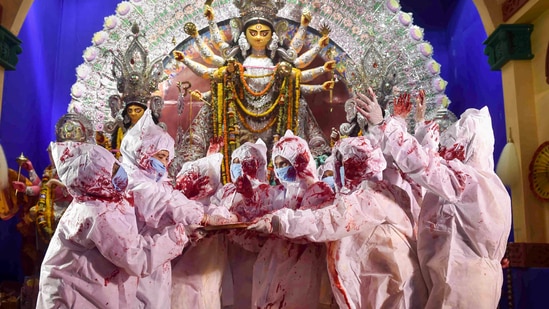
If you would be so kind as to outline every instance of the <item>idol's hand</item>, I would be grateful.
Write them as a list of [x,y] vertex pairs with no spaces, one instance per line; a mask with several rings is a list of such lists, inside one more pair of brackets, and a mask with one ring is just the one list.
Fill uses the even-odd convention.
[[329,36],[326,35],[326,36],[321,37],[319,41],[318,42],[319,46],[323,48],[327,46],[329,43]]
[[206,5],[204,11],[204,15],[208,20],[209,21],[213,21],[215,15],[214,14],[213,8],[209,5]]
[[197,90],[194,90],[190,92],[192,99],[200,101],[202,101],[203,97],[202,93],[201,92]]
[[14,189],[20,192],[25,192],[27,185],[26,187],[25,183],[18,181],[12,181],[12,185]]
[[207,156],[217,153],[219,153],[223,148],[223,137],[214,137],[210,139],[210,142],[209,147],[207,152]]
[[185,58],[184,54],[182,53],[184,52],[179,51],[175,50],[177,51],[173,51],[174,59],[177,61],[183,62]]
[[334,70],[336,62],[334,61],[336,60],[330,60],[325,63],[323,67],[326,72],[332,72]]
[[333,81],[327,81],[322,84],[322,89],[325,91],[333,90],[334,86],[335,86],[335,82]]
[[34,170],[32,162],[29,160],[28,160],[23,163],[22,163],[21,167],[26,170],[29,171]]

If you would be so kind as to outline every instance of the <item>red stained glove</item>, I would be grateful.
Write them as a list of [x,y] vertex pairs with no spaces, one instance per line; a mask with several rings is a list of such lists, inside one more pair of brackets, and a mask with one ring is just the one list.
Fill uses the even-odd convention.
[[405,119],[409,114],[411,112],[412,106],[410,99],[410,94],[406,93],[404,93],[399,95],[398,99],[395,98],[393,102],[394,108],[394,115]]
[[241,176],[234,182],[236,188],[236,192],[241,194],[245,197],[250,199],[253,195],[253,191],[252,186],[250,181],[247,177]]

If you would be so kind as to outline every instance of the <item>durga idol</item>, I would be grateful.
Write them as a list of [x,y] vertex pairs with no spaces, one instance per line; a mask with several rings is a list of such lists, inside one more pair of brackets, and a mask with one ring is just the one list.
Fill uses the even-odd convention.
[[333,71],[336,62],[331,60],[318,67],[305,69],[329,42],[329,30],[326,26],[321,29],[321,38],[306,51],[300,54],[305,41],[306,31],[311,19],[310,13],[303,12],[299,27],[287,47],[283,46],[281,36],[287,28],[286,21],[275,22],[276,14],[284,5],[286,1],[251,0],[253,1],[234,1],[235,6],[240,10],[240,18],[231,20],[232,36],[238,38],[238,44],[232,45],[225,40],[214,20],[214,12],[211,6],[206,5],[204,14],[209,22],[209,29],[213,43],[219,54],[214,53],[199,35],[195,25],[191,23],[185,24],[185,32],[194,39],[202,59],[205,65],[189,58],[181,51],[173,51],[175,60],[182,62],[197,75],[210,80],[211,86],[207,93],[192,92],[193,97],[206,101],[184,137],[179,152],[185,162],[205,156],[211,140],[223,140],[224,162],[222,166],[222,179],[227,182],[231,155],[232,151],[247,141],[254,142],[259,138],[266,142],[268,149],[271,149],[278,136],[283,136],[286,130],[291,130],[296,134],[307,140],[314,155],[320,155],[330,151],[329,145],[315,119],[302,94],[333,90],[334,82],[329,80],[320,85],[310,85],[306,84],[322,74]]

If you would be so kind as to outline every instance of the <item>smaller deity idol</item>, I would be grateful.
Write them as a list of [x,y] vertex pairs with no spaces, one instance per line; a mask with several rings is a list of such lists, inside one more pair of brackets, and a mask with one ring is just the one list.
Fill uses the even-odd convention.
[[113,54],[113,58],[112,73],[117,82],[117,90],[121,93],[110,96],[108,100],[111,111],[111,115],[114,120],[105,124],[105,132],[111,133],[111,144],[101,146],[110,146],[111,150],[118,159],[120,155],[119,151],[122,140],[126,132],[134,126],[143,115],[146,109],[150,108],[154,122],[158,124],[158,120],[162,109],[164,105],[164,101],[160,96],[152,95],[158,89],[158,85],[162,77],[163,69],[161,58],[155,59],[149,63],[147,51],[139,41],[139,38],[143,36],[140,31],[136,23],[131,28],[133,35],[129,35],[132,39],[125,53]]

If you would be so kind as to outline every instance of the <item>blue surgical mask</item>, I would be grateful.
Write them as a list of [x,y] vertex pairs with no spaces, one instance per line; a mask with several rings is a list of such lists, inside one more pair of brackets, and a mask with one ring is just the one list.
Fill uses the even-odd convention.
[[166,168],[163,163],[159,160],[153,157],[151,157],[150,160],[152,168],[156,171],[156,181],[159,181],[166,172]]
[[344,186],[345,184],[345,177],[344,166],[341,166],[339,170],[340,174],[341,181],[341,185]]
[[335,190],[335,181],[334,176],[328,176],[322,179],[322,181],[326,183],[331,187],[334,192]]
[[296,172],[293,166],[288,166],[284,167],[275,169],[276,174],[279,180],[289,182],[295,182],[296,180]]
[[116,191],[121,192],[125,190],[128,184],[128,176],[125,170],[122,166],[120,166],[117,171],[115,175],[112,178],[112,183]]
[[239,177],[243,174],[242,167],[241,163],[232,163],[230,167],[231,180],[234,182]]

